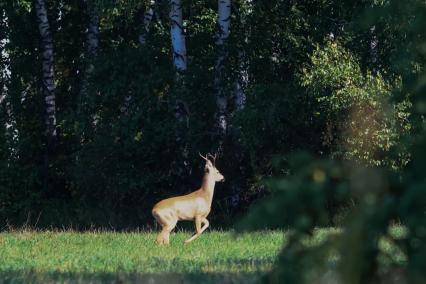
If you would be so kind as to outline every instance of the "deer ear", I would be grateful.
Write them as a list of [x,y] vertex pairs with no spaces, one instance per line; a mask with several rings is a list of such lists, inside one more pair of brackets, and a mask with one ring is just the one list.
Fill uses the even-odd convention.
[[204,171],[205,169],[205,173],[209,173],[209,168],[206,164]]

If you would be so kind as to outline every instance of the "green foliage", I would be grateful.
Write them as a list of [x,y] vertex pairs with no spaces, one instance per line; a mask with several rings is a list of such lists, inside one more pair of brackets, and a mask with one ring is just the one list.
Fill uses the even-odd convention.
[[[252,165],[258,172],[262,172],[271,165],[270,161],[273,156],[278,153],[286,153],[300,149],[315,151],[319,148],[320,141],[319,133],[315,133],[317,125],[309,122],[314,105],[304,93],[304,90],[299,87],[283,84],[274,84],[264,85],[259,84],[252,90],[248,98],[246,107],[243,111],[239,113],[235,119],[235,123],[240,127],[244,144],[250,152]],[[307,137],[308,133],[313,136]]]
[[[387,83],[382,76],[362,72],[354,56],[335,42],[329,42],[326,47],[315,52],[310,67],[305,70],[302,77],[311,94],[323,105],[323,109],[329,117],[351,119],[346,110],[360,104],[360,108],[377,112],[381,116],[378,122],[370,118],[369,122],[377,124],[384,129],[395,124],[403,130],[398,136],[389,136],[388,140],[396,139],[394,143],[401,143],[412,158],[397,173],[389,169],[389,164],[381,163],[373,167],[360,164],[341,164],[337,161],[311,159],[295,156],[297,162],[290,165],[290,175],[287,166],[280,166],[285,170],[267,182],[273,195],[269,199],[259,203],[243,224],[243,228],[256,229],[261,219],[263,226],[270,225],[289,229],[289,242],[285,244],[275,267],[266,280],[273,283],[311,283],[313,279],[327,282],[356,283],[423,283],[426,278],[425,269],[425,213],[426,203],[424,170],[425,164],[426,134],[424,124],[424,67],[425,51],[421,48],[426,40],[424,30],[426,5],[420,1],[390,1],[386,7],[376,13],[385,18],[390,26],[399,25],[400,14],[411,17],[412,21],[400,29],[409,43],[402,48],[396,44],[401,59],[395,69],[401,70],[397,85]],[[325,200],[334,199],[339,196],[337,188],[344,188],[344,200],[354,200],[356,204],[343,220],[340,232],[327,236],[322,243],[308,248],[300,245],[312,235],[317,226],[323,226],[327,210]],[[323,164],[323,181],[327,182],[334,172],[340,173],[339,178],[324,187],[313,184],[315,168]],[[397,118],[409,119],[409,124],[398,125]],[[385,252],[383,248],[393,246],[393,253]],[[370,139],[365,142],[374,144],[381,140]],[[378,133],[392,134],[393,128]],[[395,222],[400,224],[399,229],[395,230]],[[412,115],[408,115],[407,109],[412,109]],[[412,126],[414,131],[407,132]],[[364,131],[365,127],[356,130]],[[330,196],[330,190],[335,192]]]
[[[248,216],[249,223],[242,223],[242,228],[255,229],[260,229],[267,228],[271,226],[280,228],[295,227],[299,231],[306,233],[311,231],[318,226],[326,226],[330,223],[332,215],[327,214],[327,208],[333,210],[332,206],[338,204],[342,204],[349,201],[349,188],[348,181],[344,180],[348,173],[349,166],[341,166],[330,161],[315,161],[308,155],[302,153],[291,157],[283,163],[279,163],[279,168],[290,168],[292,173],[282,173],[275,178],[271,178],[265,181],[265,185],[271,190],[271,196],[252,209]],[[275,217],[280,215],[280,219]]]
[[[307,87],[308,91],[321,105],[314,115],[318,117],[325,117],[327,126],[324,132],[324,142],[330,145],[333,156],[362,162],[367,165],[382,166],[388,167],[396,170],[404,167],[409,160],[409,155],[406,149],[401,144],[402,137],[408,134],[411,128],[409,118],[411,103],[407,98],[400,102],[394,103],[390,101],[393,93],[398,91],[401,86],[401,79],[389,83],[379,73],[375,74],[368,71],[363,73],[358,62],[352,53],[344,48],[337,42],[331,40],[327,42],[323,48],[317,47],[311,57],[311,63],[305,67],[301,75],[301,81],[303,86]],[[394,157],[391,152],[396,149],[400,152]]]

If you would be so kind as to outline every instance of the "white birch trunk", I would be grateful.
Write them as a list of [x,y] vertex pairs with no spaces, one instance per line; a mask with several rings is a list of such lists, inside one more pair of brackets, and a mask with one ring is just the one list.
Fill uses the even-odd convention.
[[155,0],[150,0],[150,4],[147,8],[143,16],[143,30],[139,36],[138,40],[139,40],[140,45],[145,45],[146,43],[146,37],[149,32],[151,23],[154,15],[154,12]]
[[[246,22],[247,18],[251,16],[253,12],[253,5],[252,0],[246,0],[241,3],[244,7],[243,10],[238,12],[241,27],[244,32],[241,38],[243,42],[243,47],[238,53],[238,65],[236,77],[234,81],[232,97],[233,107],[230,116],[232,117],[245,108],[246,102],[246,92],[249,82],[248,68],[249,64],[247,56],[245,52],[245,46],[247,46],[250,31],[250,27],[247,27]],[[231,195],[229,199],[231,206],[236,210],[240,203],[242,193],[247,186],[246,182],[248,175],[248,164],[250,164],[248,160],[247,150],[244,146],[241,140],[241,134],[239,130],[231,125],[229,125],[232,135],[232,160],[234,161],[234,165],[237,167],[238,177],[231,182]]]
[[217,45],[218,55],[215,68],[215,75],[214,84],[216,95],[216,106],[215,123],[216,131],[215,131],[218,147],[218,152],[222,152],[222,147],[227,129],[227,122],[228,92],[225,68],[224,64],[228,54],[226,44],[229,37],[230,31],[231,1],[232,0],[218,0],[218,32],[216,44]]
[[99,15],[93,3],[88,3],[89,15],[89,22],[87,32],[87,50],[89,57],[93,57],[97,54],[99,42]]
[[[96,7],[92,0],[85,0],[86,7],[89,19],[86,31],[86,44],[85,63],[84,70],[82,75],[82,79],[80,93],[80,99],[78,107],[78,113],[81,113],[82,109],[84,109],[87,101],[87,96],[88,82],[90,77],[94,70],[93,60],[96,56],[98,52],[99,46],[99,25],[100,19],[99,14]],[[93,126],[96,125],[96,118],[92,117],[90,122]]]
[[41,38],[42,69],[42,89],[45,100],[45,122],[47,143],[44,155],[43,180],[43,185],[45,190],[49,190],[49,179],[50,157],[53,153],[57,139],[56,124],[56,100],[54,76],[54,62],[53,41],[48,20],[46,6],[44,0],[34,0],[35,4],[35,9],[38,26]]
[[6,46],[9,42],[9,36],[7,32],[9,29],[8,24],[8,20],[6,14],[4,10],[2,10],[1,13],[1,23],[0,23],[2,27],[5,31],[5,33],[0,37],[0,53],[2,65],[0,70],[1,82],[0,105],[5,99],[8,91],[7,88],[6,82],[7,82],[9,77],[10,77],[9,59],[9,55],[6,49]]
[[[249,82],[248,68],[249,64],[248,59],[245,52],[244,48],[238,52],[239,57],[238,59],[239,65],[238,72],[236,80],[234,84],[234,92],[233,96],[234,110],[232,115],[245,108],[246,100],[246,96],[245,92],[248,86]],[[252,16],[253,10],[253,0],[244,0],[245,12],[240,17],[241,24],[246,33],[243,40],[245,45],[249,44],[248,43],[248,37],[250,32],[250,28],[246,25],[248,17]]]
[[35,8],[39,30],[41,38],[42,68],[42,85],[46,108],[46,118],[45,122],[48,145],[48,149],[52,147],[57,137],[56,128],[56,110],[55,103],[56,99],[54,77],[54,64],[53,41],[47,16],[47,12],[44,0],[35,0]]
[[93,62],[94,57],[98,54],[99,38],[99,15],[95,6],[91,0],[86,2],[89,16],[89,20],[86,32],[86,43],[87,47],[86,56],[86,65],[84,77],[82,87],[82,96],[86,95],[87,87],[88,82],[87,81],[93,71],[94,67]]
[[378,39],[376,33],[376,27],[374,24],[370,29],[370,59],[372,64],[372,68],[374,73],[377,74],[378,70],[377,66],[378,62]]
[[230,33],[230,27],[231,5],[231,0],[218,0],[218,25],[219,27],[217,43],[218,46],[223,46],[225,42],[228,38]]
[[244,109],[246,102],[246,96],[245,91],[248,85],[249,79],[248,77],[247,62],[245,54],[242,50],[239,53],[239,68],[236,80],[234,84],[234,92],[233,96],[234,108],[234,114]]
[[5,10],[1,10],[1,23],[2,28],[5,32],[1,35],[0,40],[0,55],[1,59],[0,72],[0,106],[4,107],[4,114],[5,125],[6,132],[14,123],[10,121],[12,116],[12,112],[10,103],[8,100],[8,90],[7,83],[10,78],[10,61],[9,54],[5,46],[9,43],[9,35],[7,31],[9,30],[8,21]]
[[183,29],[182,6],[181,0],[170,0],[170,15],[169,15],[171,22],[171,37],[173,56],[173,61],[175,68],[179,71],[185,71],[187,68],[187,59],[186,50],[185,37]]
[[[176,135],[176,143],[179,149],[180,156],[176,162],[175,169],[177,176],[178,176],[177,187],[179,193],[185,193],[188,189],[188,185],[192,167],[189,158],[189,142],[187,137],[189,128],[189,110],[187,105],[182,99],[177,99],[174,103],[174,112],[177,124]],[[177,72],[176,75],[176,81],[178,88],[183,86],[184,82],[184,78],[183,75],[187,68],[187,61],[185,37],[183,28],[182,5],[181,0],[169,0],[170,8],[169,18],[171,22],[170,35],[171,33],[171,41],[173,56],[173,65]]]

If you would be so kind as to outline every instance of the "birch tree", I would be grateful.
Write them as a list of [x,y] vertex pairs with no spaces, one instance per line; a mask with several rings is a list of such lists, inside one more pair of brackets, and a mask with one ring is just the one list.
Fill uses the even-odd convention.
[[47,143],[44,158],[44,163],[43,182],[45,190],[48,188],[49,172],[48,174],[49,164],[49,159],[52,153],[57,140],[56,121],[56,97],[55,90],[56,88],[54,80],[54,63],[53,40],[47,15],[46,5],[44,0],[35,0],[34,4],[41,41],[40,50],[41,48],[42,62],[42,89],[45,101],[45,123]]
[[149,32],[152,21],[154,16],[154,12],[155,0],[150,0],[149,5],[146,9],[146,10],[142,17],[143,29],[138,38],[140,45],[145,45],[146,43],[146,37]]
[[10,121],[12,114],[11,106],[9,101],[8,94],[8,83],[10,79],[10,61],[9,54],[7,48],[8,43],[9,45],[9,29],[7,16],[5,10],[1,8],[0,13],[0,107],[5,110],[0,114],[4,117],[0,117],[5,122],[4,126],[7,131],[12,125]]
[[47,141],[47,150],[50,151],[54,145],[57,138],[56,125],[56,100],[54,76],[54,64],[53,41],[47,14],[46,6],[44,0],[35,0],[35,8],[39,31],[41,39],[42,70],[42,89],[45,101],[45,109],[46,115],[45,122]]
[[87,84],[87,80],[90,75],[93,71],[94,67],[93,62],[94,57],[98,54],[99,38],[99,14],[95,5],[92,0],[87,0],[86,5],[89,18],[88,24],[86,32],[86,68],[84,76],[84,80],[82,90],[83,94],[86,92]]
[[215,73],[214,86],[216,94],[215,132],[215,134],[217,141],[219,154],[222,150],[223,144],[227,129],[227,118],[228,96],[229,91],[227,87],[225,64],[226,59],[228,54],[227,47],[226,47],[230,32],[231,1],[232,0],[218,0],[218,18],[217,22],[218,30],[216,45],[217,47],[218,55],[215,67]]
[[238,19],[243,30],[244,30],[244,34],[241,40],[243,41],[243,48],[240,49],[238,53],[238,70],[235,82],[234,81],[233,99],[234,109],[232,115],[244,109],[246,102],[246,96],[245,91],[249,83],[248,67],[249,63],[244,47],[248,44],[248,35],[251,27],[247,25],[247,21],[248,17],[253,16],[252,13],[253,13],[252,0],[246,0],[241,2],[243,6],[244,6],[238,14]]
[[[88,16],[89,17],[86,32],[86,51],[84,56],[85,60],[84,70],[82,76],[82,80],[80,92],[80,101],[78,107],[78,112],[79,112],[86,107],[87,98],[89,81],[90,77],[94,71],[94,65],[93,61],[96,56],[98,52],[99,44],[99,23],[100,19],[98,10],[93,0],[85,0],[86,8]],[[89,124],[96,125],[96,118],[92,117],[90,122],[86,122]]]
[[232,106],[229,114],[230,120],[229,129],[232,148],[230,155],[232,155],[232,159],[236,167],[237,177],[232,180],[230,201],[233,208],[237,208],[240,203],[240,197],[244,188],[247,186],[248,172],[247,150],[243,144],[240,129],[238,129],[231,124],[232,118],[245,108],[246,102],[246,92],[249,82],[249,72],[248,74],[249,61],[246,53],[246,49],[248,45],[251,28],[247,23],[248,18],[253,16],[253,0],[244,0],[239,3],[240,5],[234,9],[239,32],[238,36],[241,46],[238,51],[238,61],[237,70],[234,78],[231,99]]
[[[185,37],[183,27],[182,4],[181,0],[170,0],[170,11],[169,16],[171,24],[170,31],[173,59],[173,64],[176,71],[176,84],[180,89],[184,84],[184,74],[187,68],[187,58]],[[174,112],[177,125],[176,141],[181,156],[177,162],[176,172],[179,178],[179,191],[186,191],[185,185],[191,172],[191,164],[189,161],[189,146],[187,136],[189,128],[189,110],[185,101],[181,98],[177,98],[174,103]]]
[[[182,82],[183,78],[182,77],[183,72],[187,70],[187,63],[186,46],[185,37],[183,29],[183,25],[182,6],[181,0],[170,0],[170,11],[169,18],[170,16],[171,26],[170,30],[173,58],[173,63],[175,68],[177,72],[176,77],[178,84]],[[177,100],[175,107],[175,115],[177,120],[180,127],[189,128],[189,113],[187,105],[181,100]],[[178,133],[177,139],[181,141],[183,135],[180,135],[183,133]]]
[[183,28],[182,5],[181,0],[170,0],[170,9],[171,31],[170,29],[172,46],[173,56],[173,61],[174,65],[178,72],[186,71],[187,67],[187,63],[186,46],[184,33]]
[[90,1],[87,2],[89,14],[89,21],[87,31],[87,52],[90,57],[95,57],[98,51],[99,39],[98,35],[99,33],[99,14],[94,4]]
[[9,64],[9,56],[7,51],[6,46],[9,41],[8,32],[9,28],[7,22],[7,18],[5,10],[1,8],[0,13],[1,13],[0,18],[0,79],[1,77],[0,84],[0,105],[4,101],[6,97],[7,89],[6,83],[10,75]]
[[377,67],[378,61],[378,40],[376,32],[376,26],[374,25],[370,27],[370,48],[369,53],[370,51],[370,61],[371,59],[373,73],[377,74],[378,72],[378,65]]
[[236,80],[235,79],[233,95],[234,110],[233,114],[234,114],[244,109],[246,102],[246,97],[245,90],[248,84],[248,72],[247,67],[246,56],[244,52],[240,50],[239,59],[239,68]]

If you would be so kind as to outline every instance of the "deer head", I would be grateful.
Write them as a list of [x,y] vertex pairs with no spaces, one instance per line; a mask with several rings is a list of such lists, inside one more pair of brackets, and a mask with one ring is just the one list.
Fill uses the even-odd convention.
[[[202,158],[206,161],[205,168],[205,173],[206,173],[212,176],[215,182],[224,182],[225,180],[224,176],[223,176],[215,166],[216,154],[214,156],[210,154],[207,154],[205,157],[200,154],[199,154],[201,158]],[[208,160],[208,156],[212,157],[213,159],[213,163],[209,158]]]

